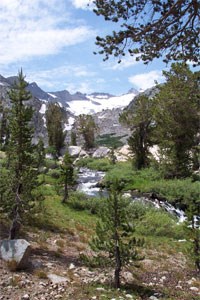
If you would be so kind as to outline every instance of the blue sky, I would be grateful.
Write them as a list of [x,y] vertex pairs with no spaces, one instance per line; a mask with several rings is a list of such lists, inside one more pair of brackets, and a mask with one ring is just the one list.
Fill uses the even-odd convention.
[[99,49],[95,45],[95,37],[98,35],[103,36],[114,28],[112,24],[106,23],[102,17],[97,17],[92,11],[91,6],[87,6],[88,0],[0,0],[0,70],[0,74],[6,77],[9,76],[17,75],[19,69],[22,68],[28,82],[35,81],[43,90],[51,92],[65,89],[72,93],[79,91],[84,93],[101,92],[107,92],[116,95],[120,95],[126,92],[133,87],[137,89],[145,89],[154,85],[154,80],[162,82],[162,70],[166,68],[165,64],[158,60],[145,66],[142,62],[137,62],[131,57],[126,56],[120,65],[117,63],[117,59],[112,58],[103,63],[103,56],[92,54]]

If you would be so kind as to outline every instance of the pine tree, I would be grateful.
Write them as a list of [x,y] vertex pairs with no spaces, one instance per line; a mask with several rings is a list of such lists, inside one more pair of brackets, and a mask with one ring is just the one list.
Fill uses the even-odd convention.
[[95,134],[98,130],[98,128],[95,122],[93,117],[90,115],[86,115],[82,114],[78,116],[77,125],[77,129],[79,133],[83,136],[85,142],[84,147],[85,145],[85,149],[89,149],[94,148],[95,144]]
[[164,62],[175,61],[192,61],[194,65],[200,65],[199,46],[199,4],[198,0],[175,0],[171,1],[157,0],[142,0],[138,1],[126,0],[93,0],[95,7],[94,12],[99,16],[103,16],[106,21],[116,23],[116,30],[112,27],[112,32],[104,37],[96,37],[96,44],[101,47],[98,53],[104,55],[106,60],[112,55],[119,58],[119,63],[122,57],[128,53],[133,56],[136,55],[136,60],[142,60],[147,63],[157,58],[162,57]]
[[30,126],[30,122],[32,118],[33,112],[32,108],[27,106],[27,102],[31,99],[31,94],[26,89],[27,85],[22,70],[18,74],[18,78],[13,87],[9,92],[9,97],[12,104],[12,108],[10,113],[9,122],[10,139],[6,151],[8,159],[8,169],[5,175],[5,179],[7,179],[7,184],[1,197],[3,198],[4,206],[9,212],[13,219],[10,231],[10,238],[13,239],[18,235],[21,223],[25,214],[31,209],[34,199],[32,192],[36,185],[37,173],[34,168],[35,164],[34,159],[34,147],[32,144],[33,131]]
[[69,197],[69,189],[74,183],[74,173],[73,160],[68,151],[67,150],[64,156],[63,161],[60,167],[61,167],[61,175],[60,182],[64,184],[64,195],[62,201],[62,203],[66,203]]
[[165,175],[172,177],[185,177],[190,175],[192,167],[192,152],[196,146],[199,127],[199,94],[200,90],[199,85],[199,72],[193,73],[186,64],[174,63],[171,67],[170,71],[164,71],[163,73],[166,79],[166,84],[159,87],[159,92],[154,99],[155,103],[154,118],[156,126],[156,134],[160,149],[161,159],[161,163],[164,168]]
[[132,130],[132,134],[128,140],[128,143],[132,152],[134,156],[134,165],[136,169],[141,169],[149,166],[149,148],[153,143],[153,110],[154,104],[153,100],[145,95],[139,95],[135,100],[132,107],[122,113],[120,117],[120,122],[128,126]]
[[71,133],[71,145],[73,146],[77,146],[77,137],[76,132],[72,130]]
[[44,166],[45,156],[45,152],[44,143],[41,138],[40,140],[39,138],[38,144],[36,146],[36,166],[38,170],[42,168]]
[[190,246],[188,250],[189,254],[189,255],[192,259],[195,265],[196,270],[200,273],[200,217],[199,219],[200,213],[200,200],[195,200],[191,201],[190,199],[187,204],[186,214],[187,216],[187,220],[185,229],[187,240],[188,238],[188,243]]
[[120,288],[120,275],[123,267],[131,263],[131,261],[141,260],[141,257],[138,255],[137,248],[143,245],[143,241],[137,240],[134,236],[134,227],[129,217],[129,209],[130,201],[122,197],[121,193],[123,188],[123,187],[118,180],[115,180],[112,185],[110,190],[109,197],[106,201],[100,215],[101,220],[97,223],[96,230],[96,235],[93,239],[91,243],[91,248],[98,253],[98,257],[104,257],[104,261],[106,258],[104,253],[107,253],[109,258],[109,263],[115,268],[114,275],[114,284],[115,288]]
[[46,120],[48,135],[48,139],[49,147],[53,149],[55,154],[54,156],[57,157],[61,155],[61,150],[64,146],[65,134],[63,130],[62,123],[62,118],[63,120],[61,109],[58,103],[49,103],[47,107],[46,116]]

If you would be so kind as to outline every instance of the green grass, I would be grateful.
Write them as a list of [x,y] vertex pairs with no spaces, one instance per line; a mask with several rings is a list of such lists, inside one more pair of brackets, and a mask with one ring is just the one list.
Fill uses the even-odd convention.
[[121,140],[121,138],[128,136],[126,135],[120,136],[116,136],[115,132],[110,134],[106,134],[99,136],[95,142],[98,146],[103,146],[111,148],[115,148],[122,147],[124,143]]
[[137,190],[141,192],[154,192],[165,198],[169,201],[186,203],[189,201],[197,201],[199,198],[200,184],[199,180],[194,182],[192,178],[180,179],[164,179],[159,171],[152,168],[145,169],[137,171],[132,168],[131,162],[121,162],[113,166],[107,173],[104,179],[104,182],[111,183],[113,179],[117,178],[125,183],[125,190]]
[[109,159],[107,158],[100,158],[96,159],[92,158],[88,157],[90,158],[84,158],[79,160],[76,165],[79,167],[87,167],[93,170],[97,170],[106,172],[112,169],[112,165]]

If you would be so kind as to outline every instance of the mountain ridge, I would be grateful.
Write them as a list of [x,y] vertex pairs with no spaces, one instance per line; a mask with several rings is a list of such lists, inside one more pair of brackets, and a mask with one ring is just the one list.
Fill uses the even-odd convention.
[[[40,88],[36,82],[28,83],[27,90],[31,92],[32,96],[28,104],[34,108],[34,113],[32,125],[35,128],[34,143],[37,143],[38,139],[42,138],[47,146],[48,142],[48,138],[47,134],[45,113],[49,102],[57,102],[60,106],[63,112],[63,128],[66,132],[66,142],[70,144],[70,133],[75,125],[78,115],[83,114],[92,114],[100,129],[98,134],[115,134],[118,136],[125,135],[128,130],[119,123],[119,116],[123,108],[125,108],[134,98],[138,93],[135,89],[131,89],[128,93],[120,96],[116,96],[108,93],[97,92],[85,94],[78,92],[71,94],[69,91],[65,90],[53,92],[46,92]],[[0,101],[4,107],[10,108],[11,104],[8,98],[8,91],[12,86],[17,77],[18,76],[11,76],[7,78],[1,75],[0,76],[0,93],[1,97]],[[2,117],[1,112],[0,111],[0,122]]]

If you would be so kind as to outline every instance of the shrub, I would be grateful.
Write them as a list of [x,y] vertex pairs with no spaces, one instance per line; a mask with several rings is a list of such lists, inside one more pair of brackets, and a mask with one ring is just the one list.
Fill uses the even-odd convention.
[[147,211],[145,215],[139,220],[141,221],[137,223],[136,228],[136,232],[141,235],[146,236],[168,237],[170,238],[179,239],[184,237],[184,233],[183,226],[176,223],[175,219],[167,213],[161,210],[156,210],[158,209],[151,208],[151,209]]
[[71,194],[69,199],[67,203],[68,205],[69,206],[74,209],[77,210],[81,211],[84,210],[88,211],[93,214],[98,214],[99,210],[100,211],[103,204],[104,200],[96,197],[95,198],[89,197],[82,193],[78,193],[76,192],[72,194]]
[[120,140],[122,139],[120,138],[127,137],[127,135],[119,136],[115,136],[115,133],[110,133],[112,134],[106,134],[102,135],[97,138],[96,143],[97,145],[102,146],[113,148],[115,148],[122,147],[124,143]]
[[77,162],[77,166],[80,167],[86,167],[91,169],[94,170],[104,171],[105,172],[111,169],[112,167],[108,158],[85,158],[83,159],[82,159]]

